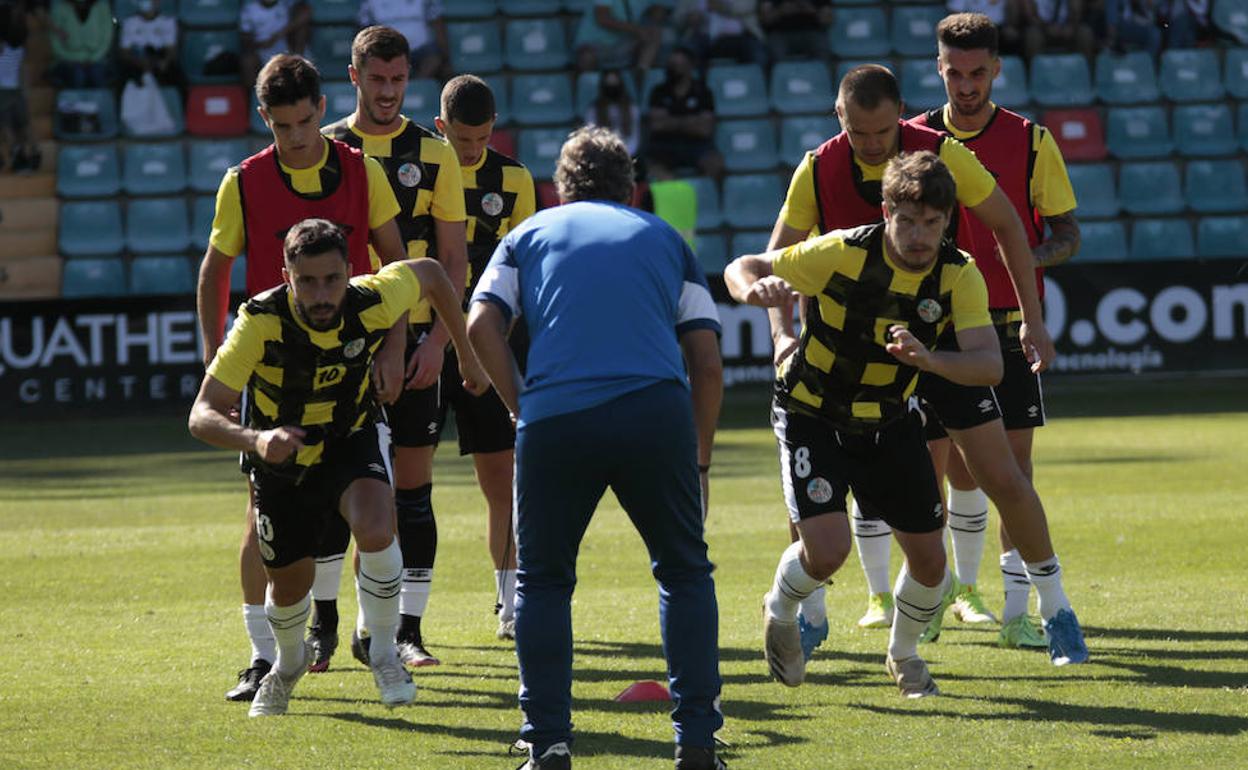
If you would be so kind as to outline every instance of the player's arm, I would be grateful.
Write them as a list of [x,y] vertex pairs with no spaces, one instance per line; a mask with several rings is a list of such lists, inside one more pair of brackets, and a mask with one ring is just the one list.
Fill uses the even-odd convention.
[[1032,250],[1037,266],[1050,267],[1064,263],[1077,253],[1081,242],[1081,234],[1075,214],[1077,202],[1061,152],[1049,131],[1041,126],[1033,126],[1033,143],[1037,150],[1030,192],[1033,204],[1048,226],[1051,236]]
[[1061,215],[1043,217],[1051,232],[1049,237],[1032,251],[1037,265],[1043,267],[1051,267],[1065,263],[1078,252],[1081,242],[1081,232],[1075,215],[1073,211]]
[[203,350],[203,362],[206,367],[212,360],[223,338],[225,319],[228,312],[230,275],[234,258],[227,255],[210,244],[200,265],[197,286],[197,307]]
[[992,325],[957,331],[958,350],[930,350],[903,326],[895,325],[889,329],[893,340],[886,345],[886,350],[900,362],[937,375],[947,380],[963,385],[995,385],[1000,382],[1003,371],[1000,344]]
[[[778,216],[768,243],[768,250],[782,249],[805,240],[817,219],[814,197],[814,178],[809,153],[795,171],[790,183],[785,202]],[[797,349],[798,340],[793,328],[793,303],[768,309],[769,326],[773,345],[773,364],[778,366]],[[805,313],[805,298],[798,298],[798,307],[804,319]]]
[[434,260],[426,258],[408,261],[404,263],[416,276],[420,284],[422,296],[427,299],[444,324],[458,355],[460,373],[464,381],[465,390],[475,395],[484,392],[488,386],[488,381],[478,362],[468,338],[461,302],[461,291],[453,284],[440,264]]
[[239,402],[240,391],[231,388],[211,375],[206,375],[192,408],[188,422],[190,433],[196,438],[208,444],[222,448],[255,453],[266,462],[276,464],[282,463],[303,446],[304,431],[296,426],[287,426],[261,431],[241,425],[229,416],[230,409]]
[[714,330],[704,328],[691,330],[681,335],[679,340],[685,361],[690,385],[694,421],[697,438],[697,458],[703,505],[702,517],[706,517],[709,498],[708,472],[711,464],[714,436],[722,403],[723,385],[723,370],[718,337]]
[[468,331],[474,349],[500,398],[510,411],[514,421],[520,414],[519,397],[523,389],[523,380],[513,353],[507,342],[507,335],[512,323],[521,313],[518,268],[512,252],[515,236],[514,232],[504,238],[496,248],[478,283],[469,312]]
[[785,280],[774,274],[773,267],[774,255],[780,252],[769,252],[764,254],[750,255],[743,255],[733,260],[724,270],[724,279],[730,295],[739,302],[762,307],[772,308],[791,307],[795,297],[793,290]]

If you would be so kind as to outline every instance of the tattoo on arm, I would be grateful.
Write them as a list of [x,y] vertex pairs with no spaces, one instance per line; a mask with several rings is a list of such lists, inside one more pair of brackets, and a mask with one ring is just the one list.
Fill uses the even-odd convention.
[[1035,249],[1037,266],[1050,267],[1065,263],[1078,251],[1081,239],[1079,227],[1073,211],[1044,219],[1051,229],[1051,236]]

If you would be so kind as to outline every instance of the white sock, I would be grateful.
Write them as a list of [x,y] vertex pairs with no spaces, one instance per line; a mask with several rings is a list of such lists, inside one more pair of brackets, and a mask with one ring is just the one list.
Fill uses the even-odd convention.
[[952,542],[956,577],[962,584],[975,586],[984,549],[988,516],[988,500],[985,494],[978,488],[967,491],[956,489],[951,484],[948,488],[948,526]]
[[355,583],[357,603],[356,636],[362,639],[369,637],[369,632],[365,620],[363,609],[363,602],[361,599],[361,593],[358,576],[357,577]]
[[1061,577],[1061,569],[1057,556],[1056,555],[1042,562],[1026,563],[1027,574],[1038,595],[1038,608],[1042,619],[1048,620],[1063,609],[1070,609],[1070,604],[1064,592]]
[[896,608],[890,635],[889,654],[894,660],[900,660],[917,655],[917,646],[919,638],[941,606],[943,595],[947,591],[951,577],[947,569],[940,583],[933,587],[925,586],[910,576],[907,564],[903,566],[896,583],[894,598]]
[[314,601],[332,601],[338,598],[342,572],[345,561],[345,553],[330,556],[317,558],[315,564],[315,575],[312,590],[312,596]]
[[400,596],[400,612],[404,615],[422,617],[426,610],[429,598],[433,569],[415,568],[403,568],[402,573],[402,584]]
[[265,608],[267,619],[276,640],[277,654],[274,669],[282,676],[288,678],[294,676],[307,665],[304,648],[304,628],[310,613],[311,603],[310,595],[306,595],[293,606],[278,606],[274,603],[271,594],[267,594]]
[[1002,624],[1007,623],[1017,617],[1026,614],[1028,609],[1028,601],[1031,587],[1022,558],[1016,549],[1000,554],[999,563],[1003,581],[1005,601],[1002,618]]
[[765,600],[767,611],[772,617],[783,622],[795,623],[799,603],[822,585],[822,581],[810,576],[802,566],[800,561],[801,545],[799,540],[791,544],[784,552],[778,564],[772,588],[768,593]]
[[271,663],[275,661],[277,653],[276,642],[266,616],[265,605],[242,604],[244,624],[252,647],[252,661],[261,660]]
[[890,589],[889,572],[892,532],[888,524],[882,520],[864,518],[856,499],[852,505],[851,514],[853,525],[853,534],[861,565],[871,594],[888,593]]
[[370,661],[382,661],[398,654],[395,646],[399,620],[399,598],[402,570],[402,556],[397,539],[393,539],[387,548],[376,552],[360,552],[360,568],[357,580],[360,609],[365,626],[371,639],[369,651]]
[[511,569],[506,570],[495,570],[496,588],[496,595],[501,605],[499,612],[499,621],[505,621],[514,619],[515,609],[516,570]]
[[826,600],[826,586],[822,584],[812,593],[800,602],[800,613],[811,626],[819,626],[827,621]]

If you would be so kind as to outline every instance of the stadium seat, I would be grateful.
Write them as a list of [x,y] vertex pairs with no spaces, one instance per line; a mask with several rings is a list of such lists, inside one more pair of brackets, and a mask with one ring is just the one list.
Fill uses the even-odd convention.
[[181,141],[156,143],[129,143],[124,150],[123,169],[123,186],[128,195],[168,195],[183,192],[188,185],[186,155]]
[[766,115],[769,111],[768,96],[762,68],[756,65],[713,65],[707,73],[707,84],[714,97],[715,113],[720,116],[731,117]]
[[1130,104],[1155,102],[1160,98],[1153,61],[1149,53],[1138,51],[1118,55],[1105,51],[1098,55],[1095,66],[1097,95],[1101,101],[1111,104]]
[[221,140],[194,140],[189,143],[189,186],[192,191],[203,193],[215,193],[226,170],[240,162],[251,154],[246,141],[239,139],[225,139]]
[[1229,96],[1236,99],[1248,99],[1248,48],[1233,48],[1226,51],[1226,55],[1224,63],[1224,88]]
[[571,81],[568,75],[561,73],[549,74],[523,74],[514,76],[511,81],[511,114],[514,121],[521,125],[546,125],[571,122],[574,117]]
[[[316,25],[327,24],[357,24],[359,15],[360,0],[310,0],[310,6],[312,13],[312,17]],[[446,5],[445,11],[449,12],[450,7],[471,5],[470,0],[457,0]],[[477,0],[481,3],[485,0]]]
[[726,224],[742,228],[770,228],[784,200],[785,190],[778,177],[770,173],[734,175],[725,177],[723,184],[723,210],[726,214]]
[[1172,49],[1161,52],[1160,82],[1163,95],[1168,99],[1179,102],[1213,101],[1221,99],[1225,96],[1217,55],[1213,49]]
[[129,251],[140,253],[168,253],[184,251],[190,246],[188,211],[185,199],[178,197],[133,200],[129,203],[126,220],[126,243]]
[[519,161],[526,165],[535,179],[550,179],[553,175],[555,164],[569,133],[567,126],[558,128],[527,128],[520,132],[519,141]]
[[231,264],[230,281],[230,290],[232,294],[241,294],[245,293],[246,285],[246,270],[247,258],[245,253],[235,258]]
[[731,172],[758,171],[774,169],[779,163],[776,151],[778,145],[774,126],[769,119],[748,119],[744,120],[718,121],[715,131],[715,143],[724,159],[725,168]]
[[885,67],[895,74],[899,71],[892,60],[883,58],[878,60],[856,59],[842,60],[837,63],[835,74],[835,81],[838,85],[848,72],[852,69],[863,64],[877,64]]
[[259,103],[253,89],[249,96],[250,106],[248,112],[249,128],[251,132],[267,139],[271,139],[271,133],[264,121],[258,110]]
[[[579,74],[576,80],[575,93],[575,111],[578,116],[583,116],[597,97],[601,72],[595,71],[587,71]],[[644,111],[644,107],[637,99],[636,88],[633,77],[622,77],[627,95]]]
[[57,194],[67,198],[115,196],[121,189],[121,167],[116,144],[70,145],[60,146],[57,159]]
[[[1244,167],[1238,159],[1224,159],[1219,161],[1197,160],[1188,163],[1185,172],[1185,197],[1189,208],[1201,214],[1239,212],[1248,211],[1248,186],[1245,181]],[[1248,253],[1247,243],[1245,252]]]
[[121,208],[117,200],[83,202],[67,202],[61,205],[58,232],[58,251],[67,256],[90,256],[119,254],[124,248]]
[[1065,159],[1069,161],[1091,161],[1105,159],[1107,152],[1103,126],[1098,112],[1091,109],[1077,109],[1075,110],[1051,110],[1044,114],[1042,122],[1052,133]]
[[888,56],[890,48],[887,19],[883,8],[878,6],[838,9],[828,33],[829,49],[837,59]]
[[[443,18],[450,20],[459,20],[463,19],[476,20],[487,20],[493,18],[499,11],[500,0],[454,0],[443,5]],[[502,2],[504,6],[512,4],[509,2]],[[556,2],[556,13],[559,7]]]
[[1195,252],[1191,228],[1185,219],[1138,219],[1133,222],[1131,232],[1131,250],[1130,255],[1132,260],[1153,260],[1186,259],[1193,257]]
[[713,178],[702,176],[685,179],[693,188],[697,199],[697,229],[700,231],[717,229],[723,222],[723,214],[720,204],[720,196],[718,186]]
[[215,211],[215,195],[203,195],[194,197],[192,205],[191,244],[195,250],[202,252],[207,249],[212,227]]
[[1235,154],[1239,146],[1233,128],[1231,111],[1226,103],[1210,105],[1183,105],[1175,107],[1173,115],[1175,143],[1180,154],[1189,157],[1209,157]]
[[1080,54],[1039,54],[1030,63],[1030,90],[1033,100],[1043,106],[1074,106],[1090,104],[1094,99],[1087,61]]
[[326,116],[324,121],[326,125],[354,113],[357,105],[357,95],[355,87],[349,82],[328,82],[322,83],[322,92],[326,100]]
[[1022,59],[1016,56],[1001,56],[1002,69],[993,83],[992,95],[995,102],[1004,107],[1015,110],[1024,106],[1032,100],[1028,89],[1026,68]]
[[1200,218],[1197,228],[1197,254],[1203,258],[1231,258],[1242,259],[1245,254],[1245,243],[1248,243],[1248,216],[1212,216]]
[[432,127],[433,123],[432,118],[440,112],[440,100],[441,88],[438,82],[432,79],[415,79],[408,82],[404,103],[403,112],[421,125]]
[[1077,204],[1076,214],[1081,218],[1106,218],[1119,215],[1120,205],[1115,185],[1113,170],[1109,164],[1071,164],[1068,168],[1069,177],[1076,196]]
[[1080,247],[1075,258],[1081,262],[1126,262],[1128,257],[1128,248],[1124,225],[1121,221],[1080,221]]
[[891,29],[891,47],[894,52],[903,56],[923,56],[934,57],[937,52],[935,27],[947,13],[943,5],[920,5],[918,6],[894,6],[892,10]]
[[54,119],[54,133],[57,139],[68,141],[90,141],[116,138],[118,130],[117,102],[113,91],[106,89],[63,89],[57,95],[57,104]]
[[1179,173],[1175,164],[1169,161],[1125,162],[1121,167],[1118,187],[1122,208],[1130,214],[1143,215],[1176,214],[1182,212],[1185,206]]
[[[139,0],[115,0],[111,4],[114,18],[120,22],[130,16],[140,12],[139,4]],[[177,0],[163,0],[160,4],[160,8],[162,13],[176,17],[178,16],[178,4]]]
[[1241,45],[1248,44],[1248,0],[1213,0],[1211,16],[1214,26]]
[[508,78],[501,74],[481,75],[490,87],[494,96],[497,116],[496,126],[502,126],[511,123],[513,117],[510,107],[510,90]]
[[240,37],[235,21],[235,29],[186,30],[182,32],[180,48],[180,62],[191,85],[206,84],[233,84],[239,81],[238,56],[241,49]]
[[1248,103],[1239,104],[1237,115],[1237,124],[1238,130],[1237,134],[1238,140],[1242,149],[1248,150]]
[[194,86],[189,89],[186,122],[187,133],[198,136],[241,136],[247,132],[249,119],[246,93],[241,86],[226,85],[222,86]]
[[697,235],[694,251],[699,263],[707,275],[721,275],[727,263],[727,258],[724,235],[718,233],[706,233]]
[[947,99],[944,83],[939,73],[935,57],[926,57],[918,59],[906,59],[901,62],[901,88],[903,99],[907,108],[917,111],[923,111],[942,106]]
[[473,21],[454,22],[446,24],[450,50],[450,56],[453,69],[458,72],[493,72],[502,69],[502,40],[498,22],[493,20]]
[[145,125],[136,127],[128,125],[122,120],[119,125],[122,135],[128,138],[165,138],[179,136],[185,132],[184,119],[184,112],[181,98],[176,88],[172,87],[161,87],[160,92],[172,122],[171,126],[157,130]]
[[512,158],[516,158],[516,139],[514,131],[507,129],[495,129],[492,134],[489,146],[498,152]]
[[134,258],[130,264],[130,295],[166,295],[189,294],[195,291],[195,281],[193,277],[189,260],[180,254],[169,256],[142,256]]
[[351,48],[357,28],[353,25],[341,25],[321,24],[319,18],[313,28],[308,53],[325,80],[330,81],[349,81],[349,75],[347,67],[351,60]]
[[1111,108],[1108,113],[1107,143],[1110,153],[1119,159],[1151,158],[1168,156],[1174,149],[1165,113],[1160,106]]
[[779,61],[773,68],[770,83],[771,106],[774,111],[787,115],[810,113],[827,113],[833,109],[836,95],[826,64],[821,61]]
[[66,298],[101,297],[123,296],[126,292],[125,264],[120,257],[97,258],[71,259],[64,262],[61,295]]
[[239,17],[241,4],[240,0],[179,0],[178,17],[182,24],[193,27],[238,27]]
[[726,262],[745,254],[757,254],[766,252],[770,238],[771,232],[767,230],[738,230],[732,234],[729,247],[729,254],[726,258]]
[[508,68],[518,70],[538,70],[561,69],[567,66],[570,56],[568,43],[562,22],[556,17],[518,19],[507,22],[505,37],[505,63]]
[[801,116],[784,119],[781,123],[781,161],[787,165],[795,166],[801,162],[806,152],[813,150],[826,141],[840,132],[840,126],[834,114],[827,116]]
[[508,16],[552,16],[558,14],[562,5],[560,0],[499,0],[499,11]]

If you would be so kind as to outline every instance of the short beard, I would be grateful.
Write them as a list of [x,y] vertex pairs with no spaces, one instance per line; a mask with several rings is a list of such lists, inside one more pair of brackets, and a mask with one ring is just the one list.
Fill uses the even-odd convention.
[[399,98],[394,117],[389,122],[384,122],[378,118],[369,104],[365,103],[363,108],[369,119],[375,124],[384,126],[399,121],[402,115],[403,99]]
[[961,108],[957,100],[951,100],[950,104],[954,111],[964,117],[973,117],[981,113],[987,106],[990,100],[990,96],[986,96],[978,102],[973,110],[968,111]]
[[306,307],[300,303],[296,303],[296,310],[302,321],[310,328],[319,332],[328,331],[336,328],[342,317],[342,309],[340,308],[323,324],[319,324],[312,319],[309,314]]

